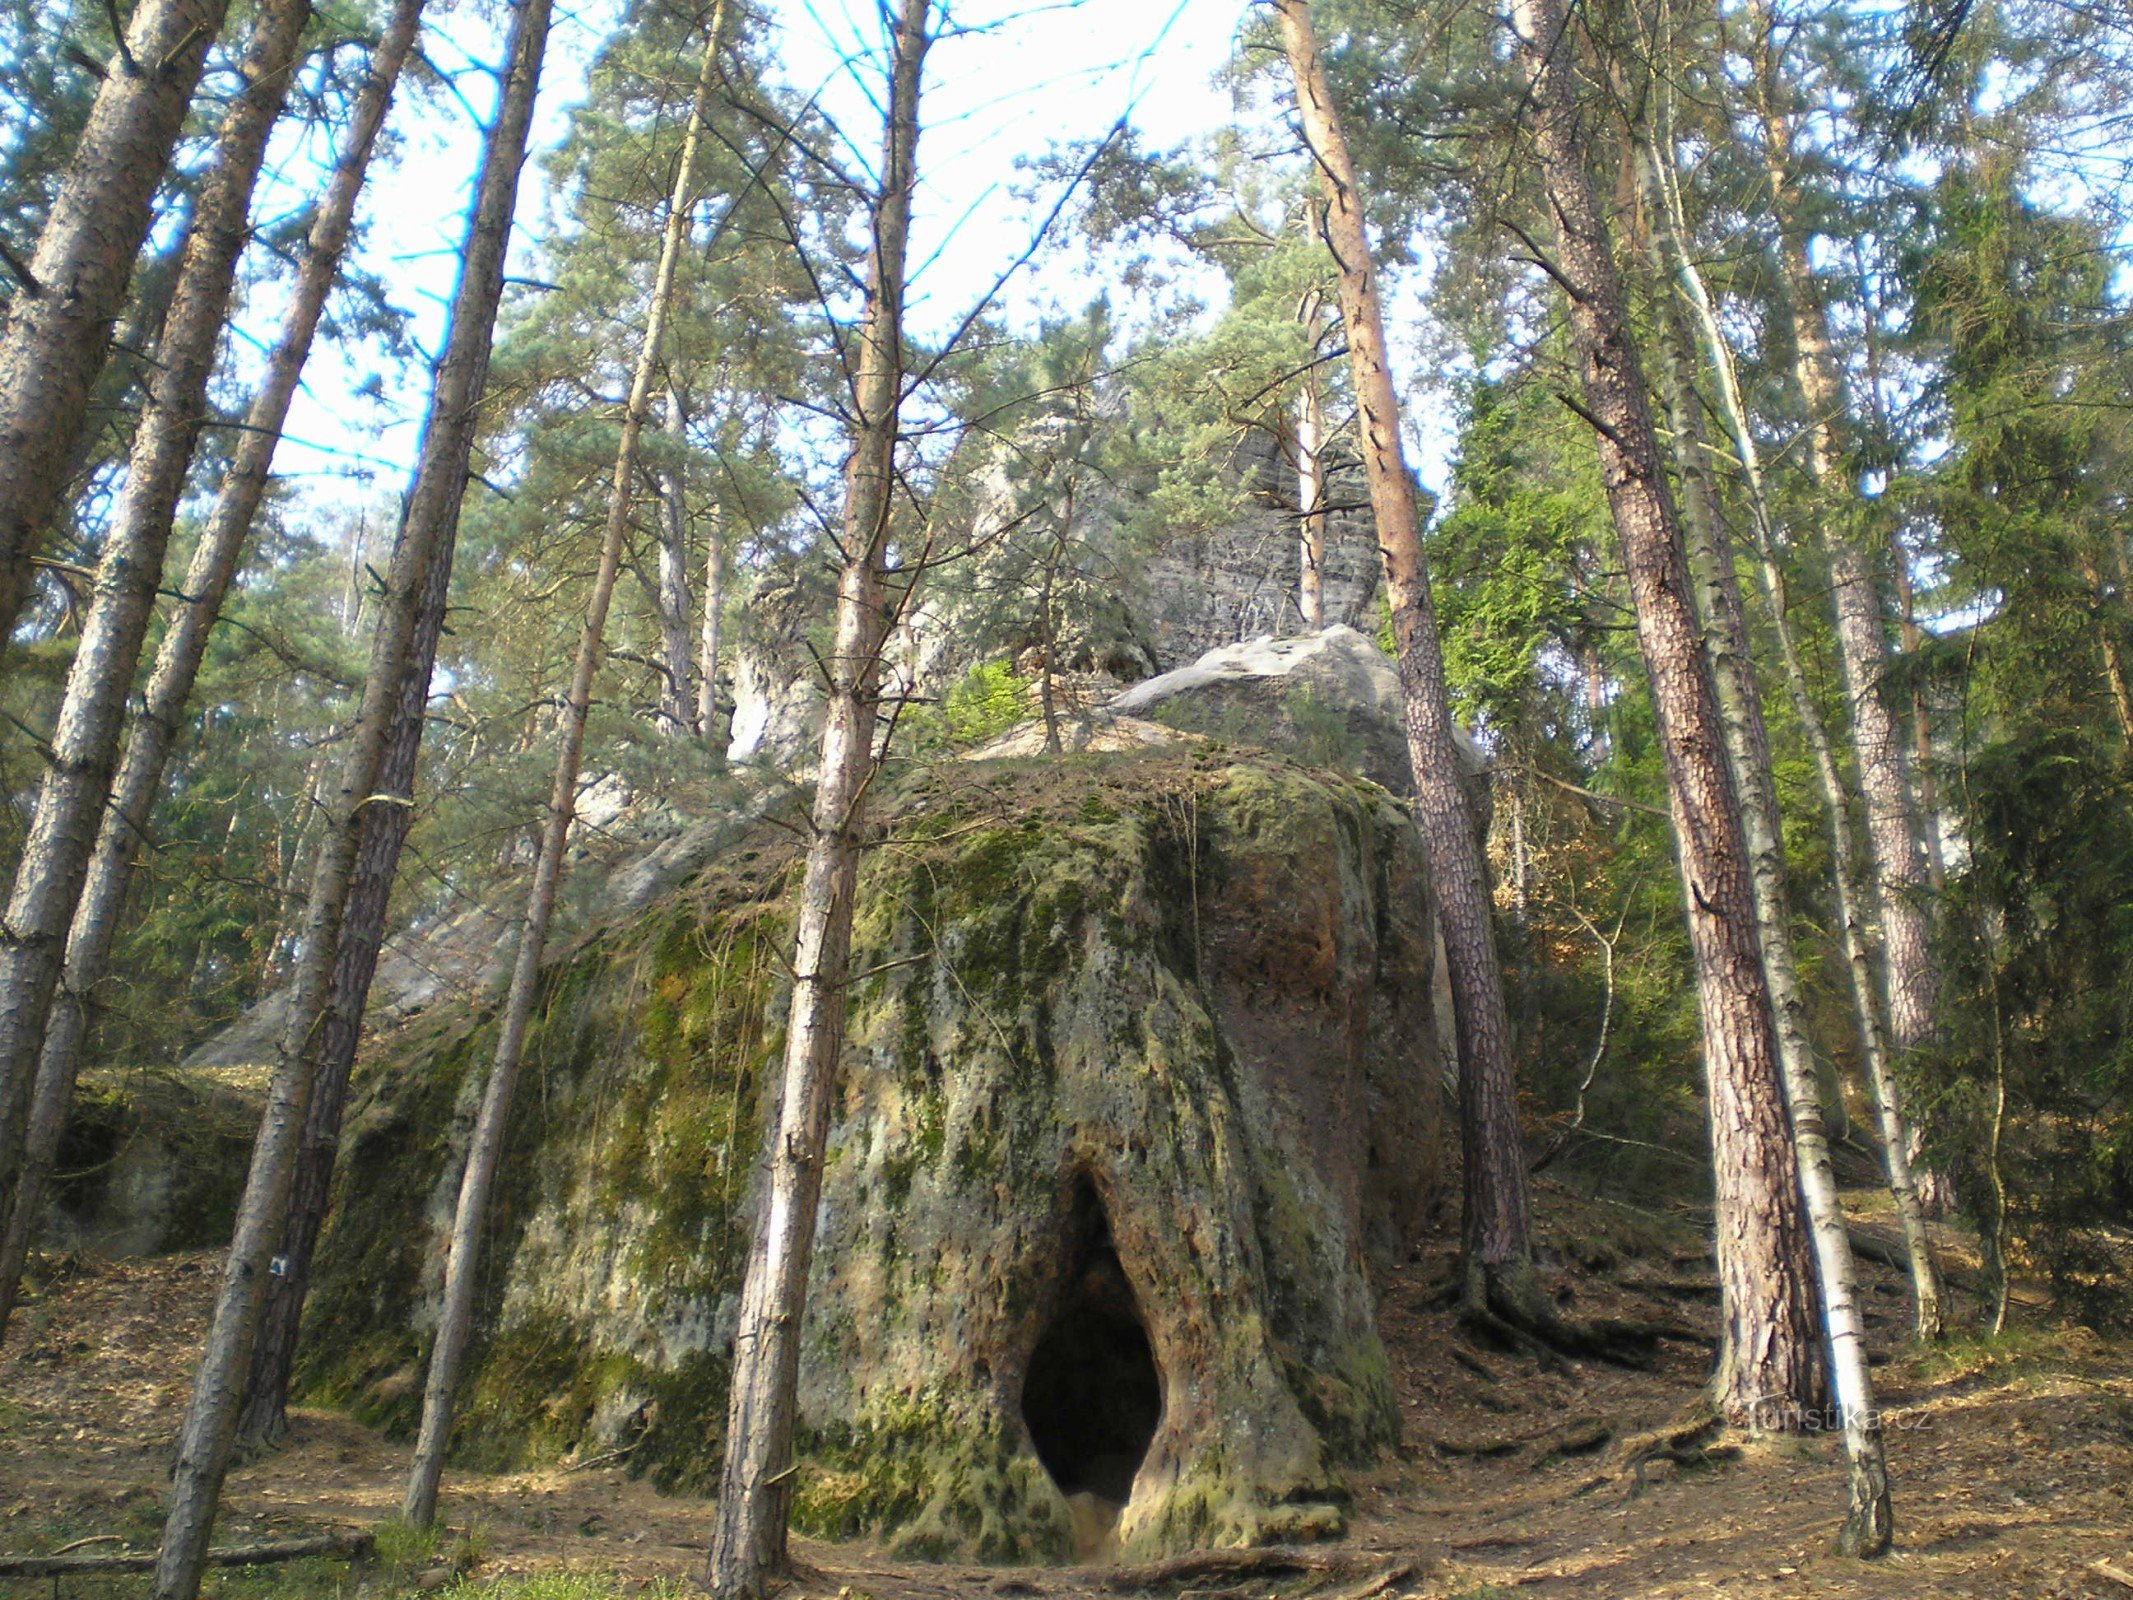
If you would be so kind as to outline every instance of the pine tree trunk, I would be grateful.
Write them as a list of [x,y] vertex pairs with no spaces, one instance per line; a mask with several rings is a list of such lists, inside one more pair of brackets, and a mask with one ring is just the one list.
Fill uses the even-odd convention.
[[289,990],[288,1015],[204,1350],[179,1438],[170,1507],[151,1591],[152,1600],[195,1600],[260,1316],[271,1256],[281,1241],[297,1146],[309,1108],[316,1066],[316,1034],[325,1011],[363,820],[379,801],[375,788],[407,669],[421,595],[436,564],[449,561],[489,359],[511,223],[550,19],[551,0],[523,0],[514,23],[510,63],[495,124],[489,132],[446,348],[437,375],[414,483],[407,497],[374,639],[370,668],[321,846],[304,919],[301,952]]
[[1701,1004],[1717,1198],[1717,1247],[1724,1335],[1711,1398],[1726,1419],[1755,1426],[1798,1427],[1821,1394],[1812,1270],[1770,998],[1762,961],[1740,804],[1726,756],[1722,717],[1694,611],[1684,550],[1605,223],[1584,160],[1591,138],[1581,123],[1564,12],[1557,0],[1514,0],[1512,21],[1531,92],[1530,127],[1558,245],[1553,269],[1565,287],[1588,420],[1593,423],[1608,502],[1621,542],[1668,780]]
[[[1729,343],[1698,269],[1685,252],[1675,248],[1669,263],[1702,333],[1722,416],[1741,468],[1766,601],[1777,637],[1790,700],[1810,749],[1831,835],[1834,897],[1853,1001],[1862,1063],[1882,1136],[1888,1181],[1905,1234],[1912,1279],[1917,1331],[1923,1340],[1941,1336],[1940,1280],[1907,1157],[1912,1141],[1889,1065],[1853,863],[1857,859],[1846,793],[1828,734],[1814,700],[1792,630],[1757,442],[1742,400]],[[1681,214],[1664,148],[1652,158],[1669,235],[1680,238]]]
[[679,386],[668,385],[665,430],[675,461],[661,474],[662,507],[657,610],[662,639],[664,674],[661,689],[661,715],[669,735],[702,732],[688,623],[690,610],[688,524],[686,496],[687,411]]
[[1300,401],[1296,427],[1299,512],[1299,610],[1304,628],[1314,632],[1324,629],[1323,568],[1326,522],[1326,488],[1322,456],[1325,430],[1322,399],[1316,378],[1307,378]]
[[1858,1297],[1855,1265],[1823,1117],[1821,1091],[1794,949],[1777,790],[1730,532],[1726,525],[1696,387],[1693,345],[1669,280],[1679,244],[1667,222],[1655,164],[1646,150],[1635,157],[1650,228],[1644,242],[1651,264],[1662,380],[1682,496],[1681,505],[1730,766],[1739,791],[1756,917],[1822,1304],[1832,1389],[1847,1460],[1850,1505],[1837,1546],[1842,1553],[1869,1557],[1885,1552],[1892,1538],[1889,1482]]
[[1420,542],[1415,484],[1406,463],[1361,198],[1306,0],[1275,0],[1306,139],[1325,195],[1324,233],[1334,259],[1359,411],[1359,433],[1394,626],[1397,668],[1405,696],[1405,730],[1416,790],[1415,814],[1432,872],[1457,1023],[1464,1193],[1462,1234],[1468,1302],[1525,1325],[1553,1328],[1557,1319],[1533,1272],[1525,1161],[1517,1120],[1511,1044],[1481,847],[1464,792],[1432,594]]
[[110,62],[28,268],[32,283],[16,285],[0,340],[0,651],[4,651],[29,590],[32,561],[82,428],[110,333],[151,220],[151,204],[184,121],[208,51],[221,27],[228,0],[141,0]]
[[853,393],[853,440],[848,465],[834,636],[825,666],[828,694],[811,834],[798,909],[794,973],[777,1107],[765,1139],[767,1179],[744,1279],[735,1336],[722,1481],[703,1582],[719,1600],[765,1600],[785,1573],[799,1351],[829,1119],[845,1020],[847,972],[864,800],[873,774],[880,659],[890,623],[886,573],[903,368],[903,299],[923,60],[928,42],[928,0],[902,0],[896,25],[879,194],[874,213],[866,308]]
[[184,599],[164,634],[139,708],[130,720],[126,747],[68,936],[61,982],[46,1024],[22,1166],[0,1246],[0,1337],[5,1330],[79,1068],[87,1023],[88,997],[105,972],[136,859],[209,637],[264,494],[275,448],[325,303],[337,274],[371,151],[417,29],[422,0],[399,0],[370,62],[343,150],[312,225],[281,331],[184,581]]
[[[1780,230],[1779,266],[1795,356],[1795,375],[1807,410],[1806,461],[1820,498],[1820,528],[1829,568],[1838,656],[1846,694],[1880,929],[1890,1030],[1899,1056],[1929,1048],[1938,1037],[1938,978],[1931,951],[1929,878],[1911,798],[1907,753],[1897,717],[1886,696],[1891,657],[1881,582],[1854,528],[1860,509],[1846,478],[1849,404],[1847,385],[1831,344],[1826,311],[1810,266],[1792,173],[1792,128],[1778,108],[1769,75],[1777,64],[1765,61],[1759,86],[1767,172]],[[1921,1168],[1916,1174],[1921,1199],[1931,1211],[1952,1205],[1952,1192],[1943,1177]]]
[[687,239],[698,152],[716,81],[725,5],[719,0],[714,8],[668,209],[643,339],[627,399],[613,472],[604,540],[581,635],[559,738],[551,794],[493,1062],[464,1167],[449,1244],[442,1306],[430,1355],[420,1429],[403,1506],[403,1518],[419,1527],[432,1524],[451,1433],[454,1387],[471,1328],[478,1253],[526,1037],[540,985],[541,969],[574,814],[585,731],[611,603],[627,535],[642,433],[661,356],[680,256]]
[[249,1454],[279,1442],[286,1430],[287,1395],[313,1259],[325,1218],[347,1089],[361,1040],[367,999],[384,943],[397,867],[413,818],[415,783],[433,673],[448,606],[456,527],[447,537],[419,595],[406,670],[374,788],[381,801],[364,812],[342,917],[326,1007],[317,1032],[312,1094],[298,1148],[276,1264],[270,1278],[246,1382],[237,1435],[240,1448]]
[[31,829],[17,865],[0,940],[0,1198],[15,1190],[38,1056],[72,921],[116,765],[125,706],[150,622],[169,537],[206,407],[206,388],[248,228],[250,203],[270,130],[282,106],[309,6],[306,0],[274,0],[257,15],[241,68],[244,86],[224,116],[187,242],[162,344],[69,674]]

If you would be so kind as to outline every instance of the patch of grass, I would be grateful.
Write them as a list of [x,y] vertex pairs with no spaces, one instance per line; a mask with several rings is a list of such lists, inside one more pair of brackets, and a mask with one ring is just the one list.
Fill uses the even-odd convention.
[[437,1554],[445,1532],[437,1523],[421,1526],[396,1519],[379,1524],[374,1531],[376,1563],[388,1571],[427,1565]]
[[1985,1335],[1951,1338],[1939,1344],[1910,1351],[1891,1363],[1892,1372],[1909,1386],[1940,1387],[1959,1382],[1998,1382],[2081,1370],[2092,1364],[2105,1350],[2095,1334],[2077,1324],[2011,1327],[1997,1336]]

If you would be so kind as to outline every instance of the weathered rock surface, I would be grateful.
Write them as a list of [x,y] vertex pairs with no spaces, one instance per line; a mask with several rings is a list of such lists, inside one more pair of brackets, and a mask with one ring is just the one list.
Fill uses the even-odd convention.
[[[1339,1526],[1339,1469],[1392,1441],[1398,1422],[1363,1267],[1369,1252],[1403,1249],[1436,1199],[1439,1070],[1425,874],[1407,817],[1381,790],[1339,775],[1213,752],[1196,741],[1181,749],[937,768],[887,803],[859,897],[852,1012],[804,1338],[799,1524],[822,1535],[879,1534],[905,1553],[997,1559],[1069,1554],[1075,1510],[1124,1500],[1115,1538],[1131,1554],[1323,1534]],[[729,844],[688,888],[591,933],[551,968],[507,1160],[457,1451],[475,1465],[612,1451],[665,1481],[703,1487],[717,1471],[731,1327],[765,1093],[780,1041],[791,837],[765,828]],[[461,1009],[435,1008],[359,1080],[303,1360],[311,1393],[393,1426],[410,1426],[439,1235],[493,1023]]]
[[[1375,643],[1352,627],[1334,626],[1319,632],[1286,637],[1263,636],[1213,650],[1192,663],[1133,685],[1107,707],[1109,715],[1148,720],[1231,743],[1263,746],[1318,764],[1357,772],[1399,795],[1412,795],[1413,783],[1403,724],[1404,697],[1393,663]],[[1486,756],[1467,734],[1456,732],[1469,778],[1479,778],[1487,768]]]

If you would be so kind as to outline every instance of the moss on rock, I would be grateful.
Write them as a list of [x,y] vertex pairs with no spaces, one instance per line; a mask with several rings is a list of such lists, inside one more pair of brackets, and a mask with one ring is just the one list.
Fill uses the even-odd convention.
[[[1409,1236],[1432,1200],[1440,1061],[1431,1003],[1426,879],[1405,817],[1372,784],[1270,758],[1235,760],[1205,750],[955,765],[910,775],[884,800],[855,911],[852,1002],[804,1336],[796,1522],[821,1536],[876,1535],[908,1555],[1002,1560],[1067,1554],[1069,1507],[1032,1447],[1020,1402],[1032,1349],[1073,1295],[1083,1211],[1096,1205],[1160,1373],[1163,1410],[1118,1528],[1129,1553],[1328,1534],[1341,1522],[1339,1470],[1395,1438],[1398,1418],[1362,1269],[1367,1249]],[[456,1453],[469,1465],[504,1466],[612,1451],[664,1484],[704,1489],[718,1469],[730,1337],[766,1098],[781,1039],[791,842],[764,829],[651,913],[591,932],[550,968],[499,1189]],[[438,1246],[494,1024],[462,1016],[429,1021],[386,1043],[362,1069],[301,1372],[310,1393],[396,1429],[413,1425],[417,1365],[439,1274]]]

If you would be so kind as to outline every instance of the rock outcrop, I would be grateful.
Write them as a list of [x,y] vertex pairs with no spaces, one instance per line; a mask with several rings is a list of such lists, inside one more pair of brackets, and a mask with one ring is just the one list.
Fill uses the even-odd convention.
[[[821,1535],[877,1534],[906,1554],[994,1559],[1066,1556],[1097,1538],[1134,1555],[1325,1534],[1340,1526],[1340,1471],[1393,1441],[1398,1421],[1364,1271],[1370,1253],[1403,1250],[1436,1201],[1440,1072],[1426,875],[1404,809],[1374,784],[1188,740],[1183,746],[1038,762],[953,763],[910,778],[883,805],[859,900],[851,1016],[804,1337],[798,1525]],[[766,827],[732,840],[686,888],[589,932],[551,968],[498,1200],[478,1340],[463,1393],[459,1458],[485,1465],[608,1452],[663,1481],[703,1488],[717,1471],[733,1304],[750,1224],[753,1164],[781,1030],[791,835]],[[447,1006],[423,1017],[360,1076],[302,1361],[309,1392],[393,1427],[409,1427],[444,1218],[493,1023]]]

